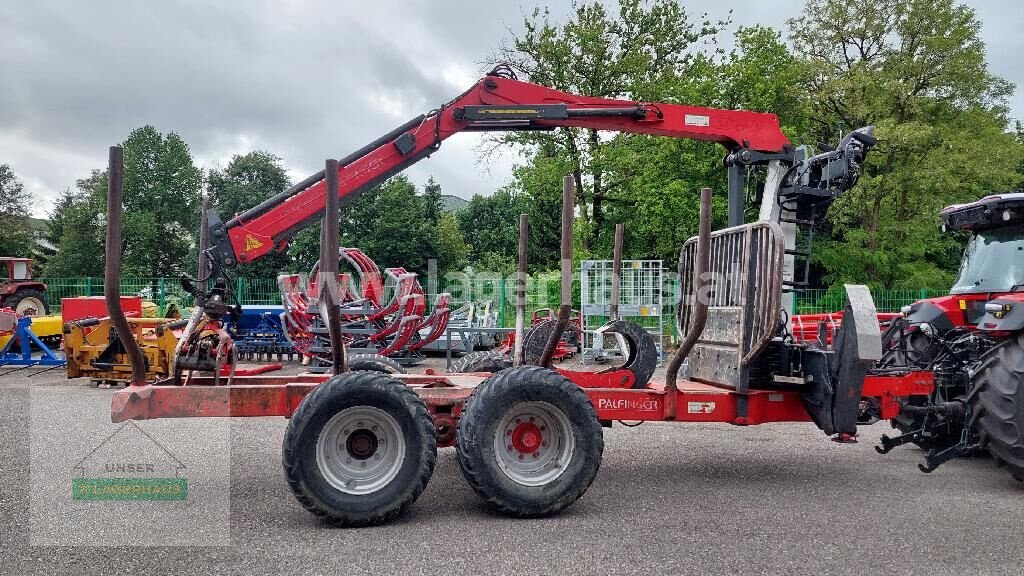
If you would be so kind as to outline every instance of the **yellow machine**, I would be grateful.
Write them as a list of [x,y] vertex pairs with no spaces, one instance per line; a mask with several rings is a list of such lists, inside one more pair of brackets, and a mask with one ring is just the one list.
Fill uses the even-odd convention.
[[[67,378],[88,377],[96,381],[113,382],[128,382],[131,378],[131,370],[124,349],[113,330],[109,320],[92,318],[67,323],[63,326],[65,355],[67,359]],[[139,344],[146,360],[146,381],[152,381],[168,376],[180,331],[184,326],[184,321],[164,318],[127,318],[135,339]]]
[[[36,316],[32,317],[31,329],[34,334],[49,345],[55,348],[61,336],[62,324],[62,319],[59,314],[54,316]],[[10,339],[14,337],[13,335],[0,335],[0,350],[4,347]]]

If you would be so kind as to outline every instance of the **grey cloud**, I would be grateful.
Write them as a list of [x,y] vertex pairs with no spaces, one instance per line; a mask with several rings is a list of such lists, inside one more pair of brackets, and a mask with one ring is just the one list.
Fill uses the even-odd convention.
[[[516,30],[534,5],[496,0],[375,0],[371,3],[312,0],[285,2],[208,2],[196,0],[164,0],[159,2],[38,0],[27,2],[5,2],[0,7],[0,162],[10,163],[38,196],[36,214],[44,215],[54,194],[105,163],[106,146],[124,139],[130,130],[147,123],[182,134],[203,166],[222,164],[233,154],[260,147],[281,156],[295,179],[322,168],[323,157],[344,155],[407,119],[455,96],[466,87],[442,74],[451,66],[474,76],[510,27]],[[512,154],[479,168],[473,154],[479,135],[461,135],[451,140],[436,156],[408,171],[418,183],[433,173],[448,192],[464,196],[493,191],[507,180],[514,159]],[[1022,52],[1020,9],[1015,2],[977,2],[995,71],[1013,81],[1024,80],[1016,55]],[[712,17],[722,17],[732,7],[736,24],[761,23],[783,28],[787,17],[800,10],[796,1],[720,2],[701,0],[685,3],[694,16],[709,8]],[[568,12],[568,1],[551,1],[556,19]],[[1020,93],[1014,99],[1015,110],[1024,109]]]

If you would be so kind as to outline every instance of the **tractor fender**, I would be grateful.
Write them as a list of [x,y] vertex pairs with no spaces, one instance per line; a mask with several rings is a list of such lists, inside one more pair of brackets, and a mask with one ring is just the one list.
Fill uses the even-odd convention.
[[1012,332],[1024,329],[1024,298],[1011,296],[1004,296],[989,301],[986,306],[991,305],[1001,305],[1004,309],[998,312],[986,310],[985,314],[978,323],[978,329],[984,331],[1001,331]]
[[7,296],[12,295],[21,290],[36,290],[44,293],[47,289],[46,284],[42,282],[32,281],[19,281],[5,284],[0,284],[0,296]]

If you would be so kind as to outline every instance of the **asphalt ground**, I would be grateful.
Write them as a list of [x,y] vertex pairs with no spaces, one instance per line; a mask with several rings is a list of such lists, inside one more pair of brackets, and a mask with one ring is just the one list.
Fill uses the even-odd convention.
[[284,482],[280,462],[284,419],[223,419],[149,421],[139,426],[187,463],[189,502],[72,502],[67,483],[75,463],[117,429],[109,420],[109,390],[97,389],[84,380],[66,381],[59,372],[27,378],[23,372],[0,377],[0,574],[377,574],[818,574],[1024,574],[1024,488],[985,458],[955,460],[929,475],[917,471],[920,451],[905,447],[882,457],[872,447],[888,424],[862,428],[860,444],[838,446],[808,424],[749,427],[653,424],[606,429],[604,461],[588,494],[558,517],[515,521],[490,512],[462,479],[453,449],[441,449],[431,484],[405,517],[384,526],[361,529],[328,529],[298,505]]

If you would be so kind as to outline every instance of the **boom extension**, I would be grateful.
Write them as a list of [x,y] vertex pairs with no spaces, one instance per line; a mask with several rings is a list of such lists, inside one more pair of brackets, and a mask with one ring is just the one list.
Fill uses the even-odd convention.
[[[574,95],[516,79],[508,69],[500,66],[457,98],[404,124],[338,161],[339,197],[343,203],[435,152],[448,137],[462,131],[545,130],[567,127],[693,139],[720,143],[729,150],[724,162],[731,166],[777,163],[785,168],[802,168],[788,171],[789,192],[832,190],[833,196],[853,185],[848,177],[834,185],[815,159],[822,160],[835,171],[837,160],[844,175],[858,172],[863,155],[873,142],[870,133],[858,133],[855,145],[805,160],[780,130],[778,117],[773,114],[659,103],[647,103]],[[218,279],[234,265],[253,261],[275,250],[283,250],[295,232],[320,220],[326,205],[324,171],[318,173],[224,223],[215,212],[208,213],[210,278]],[[742,183],[730,183],[730,193],[742,194]],[[742,171],[729,169],[730,180],[742,178]],[[864,138],[872,140],[861,147]]]

